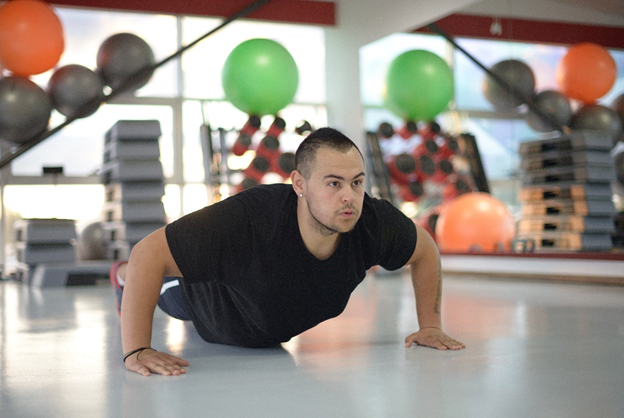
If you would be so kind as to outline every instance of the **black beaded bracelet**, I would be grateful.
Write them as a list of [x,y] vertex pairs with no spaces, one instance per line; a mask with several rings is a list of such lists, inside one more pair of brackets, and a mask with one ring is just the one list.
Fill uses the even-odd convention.
[[[155,350],[151,347],[142,347],[129,352],[126,355],[125,353],[123,360],[125,364],[126,359],[134,354],[140,354],[143,351],[149,349],[156,351],[158,350]],[[138,355],[137,356],[138,359]]]

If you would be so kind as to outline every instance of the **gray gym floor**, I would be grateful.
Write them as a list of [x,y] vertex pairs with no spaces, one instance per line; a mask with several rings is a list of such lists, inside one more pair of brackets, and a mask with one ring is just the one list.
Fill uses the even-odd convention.
[[90,286],[35,289],[13,282],[0,282],[0,417],[229,417],[359,417],[602,417],[624,417],[624,287],[518,280],[483,279],[465,276],[446,276],[443,309],[446,332],[467,344],[466,351],[446,352],[420,347],[404,348],[402,339],[417,327],[408,277],[376,277],[371,274],[355,292],[345,313],[296,338],[279,349],[248,349],[206,344],[194,332],[192,325],[171,319],[158,310],[155,319],[153,346],[182,356],[191,362],[187,375],[176,377],[154,376],[147,378],[125,371],[121,359],[119,319],[115,311],[113,294],[107,283]]

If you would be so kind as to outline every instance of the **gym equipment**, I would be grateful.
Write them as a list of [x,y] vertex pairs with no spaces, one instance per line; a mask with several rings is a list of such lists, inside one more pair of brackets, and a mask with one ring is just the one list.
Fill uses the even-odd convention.
[[[509,86],[527,96],[533,96],[535,87],[535,77],[531,69],[528,65],[521,61],[513,59],[501,61],[492,66],[490,71],[501,79]],[[483,91],[486,98],[496,109],[506,111],[513,110],[525,102],[523,99],[512,93],[504,87],[499,82],[486,74],[483,84]]]
[[424,192],[424,188],[421,182],[417,181],[412,181],[407,184],[402,185],[399,189],[399,193],[402,199],[407,202],[415,202],[419,200],[423,196]]
[[[75,114],[84,109],[84,112],[80,112],[80,118],[90,116],[98,110],[101,102],[105,96],[103,89],[104,87],[104,82],[95,72],[83,66],[74,64],[64,66],[55,71],[49,80],[47,90],[52,100],[53,107],[66,117]],[[89,110],[84,108],[88,106]]]
[[396,204],[392,190],[389,175],[389,171],[385,162],[384,161],[384,156],[381,150],[378,134],[373,132],[367,132],[366,137],[366,151],[365,156],[369,167],[371,167],[371,186],[376,188],[380,197],[394,204]]
[[76,252],[73,243],[76,238],[75,221],[63,219],[25,219],[14,222],[16,245],[17,271],[18,279],[27,283],[31,282],[29,273],[37,264],[60,262],[74,262],[76,258]]
[[0,78],[0,139],[13,143],[20,144],[47,129],[52,109],[52,103],[50,97],[35,83],[25,78],[12,76]]
[[471,190],[470,184],[466,181],[453,175],[453,178],[447,181],[442,191],[443,201],[448,201],[462,194],[470,192]]
[[444,158],[440,158],[439,156],[435,156],[433,159],[436,168],[433,174],[430,178],[433,182],[439,183],[443,181],[450,175],[454,172],[454,168],[452,163],[448,159]]
[[408,121],[396,132],[404,139],[408,139],[415,135],[418,131],[417,124],[413,121]]
[[266,158],[262,156],[256,156],[245,170],[243,170],[243,173],[246,177],[251,178],[260,184],[262,178],[269,170],[271,166],[270,161]]
[[435,234],[439,248],[443,251],[470,252],[495,252],[510,248],[510,244],[515,236],[515,224],[505,205],[499,200],[489,194],[480,192],[474,192],[460,195],[447,203],[442,205],[437,222]]
[[613,246],[619,248],[624,248],[624,212],[621,212],[614,216],[615,232],[611,235],[612,237]]
[[459,145],[457,140],[451,137],[443,136],[439,136],[436,143],[438,146],[438,151],[439,155],[443,158],[449,158],[453,155],[457,155],[459,151]]
[[[186,51],[229,24],[238,19],[246,16],[254,12],[272,0],[256,0],[227,18],[220,24],[206,33],[162,60],[131,75],[126,79],[122,81],[118,88],[114,89],[104,99],[104,101],[110,101],[115,97],[129,90],[137,81],[142,79],[153,72],[154,70],[179,57]],[[66,118],[66,120],[53,128],[35,135],[31,138],[27,139],[23,144],[7,153],[0,158],[0,168],[4,167],[12,161],[40,143],[58,132],[73,122],[80,117],[79,113]],[[7,42],[15,42],[12,38]],[[37,42],[41,41],[37,38]]]
[[580,43],[569,48],[567,52],[558,64],[556,70],[556,76],[557,82],[563,93],[569,97],[589,104],[594,102],[608,92],[614,84],[617,76],[617,68],[614,60],[606,49],[599,45],[591,43]]
[[595,131],[583,131],[580,130],[571,132],[569,135],[560,135],[556,137],[542,140],[529,141],[521,143],[519,147],[519,153],[523,156],[533,155],[550,151],[566,151],[587,150],[610,151],[612,146],[609,142],[605,140],[605,136],[599,132]]
[[296,125],[295,132],[298,134],[303,136],[305,134],[313,132],[313,128],[309,122],[305,120],[303,120],[297,127]]
[[416,124],[408,121],[400,130],[409,131],[409,135],[417,135],[406,145],[410,148],[398,154],[390,153],[384,157],[379,143],[381,138],[386,139],[394,136],[394,129],[389,123],[382,123],[375,133],[367,132],[368,144],[367,152],[368,164],[373,168],[370,180],[371,188],[383,198],[394,203],[394,193],[404,202],[419,202],[414,209],[420,212],[422,207],[432,207],[470,190],[479,190],[477,183],[485,190],[489,190],[482,167],[474,137],[468,134],[464,134],[454,137],[444,134],[438,124],[434,122],[420,125],[420,129],[415,133]]
[[261,125],[261,121],[259,117],[254,115],[251,115],[248,120],[240,131],[237,139],[232,147],[232,151],[234,155],[240,156],[244,154],[249,148],[252,142],[252,136],[257,132]]
[[453,95],[454,87],[453,75],[447,63],[437,55],[431,52],[423,50],[413,50],[402,53],[391,62],[386,77],[385,106],[399,117],[409,121],[430,121],[447,107]]
[[[541,118],[543,122],[549,125],[554,129],[560,132],[564,132],[564,127],[557,124],[549,115],[545,114],[539,109],[530,96],[527,95],[510,85],[503,79],[497,75],[459,45],[450,35],[434,24],[430,24],[426,26],[435,33],[443,37],[456,49],[462,53],[477,66],[483,70],[486,74],[514,96],[521,100],[534,112]],[[487,191],[481,186],[488,187],[484,184],[480,184],[481,181],[477,181],[477,186],[480,191]]]
[[165,225],[167,220],[162,200],[164,193],[164,179],[160,157],[158,141],[161,135],[160,123],[156,120],[120,120],[105,134],[104,162],[100,176],[105,186],[105,202],[102,209],[102,216],[104,220],[101,225],[104,237],[107,242],[106,258],[110,260],[127,259],[133,246],[150,233]]
[[438,153],[439,149],[438,144],[432,139],[424,139],[420,144],[416,146],[412,152],[416,159],[418,156],[425,155],[431,156],[432,155]]
[[618,146],[613,151],[613,163],[615,168],[617,180],[624,186],[624,146]]
[[521,144],[520,151],[522,158],[521,167],[524,171],[523,186],[519,194],[519,199],[522,203],[522,218],[519,222],[518,239],[532,241],[535,251],[598,251],[610,249],[612,245],[611,235],[614,229],[612,218],[615,213],[615,207],[612,200],[611,183],[614,177],[614,169],[610,154],[610,144],[605,135],[595,131],[574,131],[569,135],[565,135],[555,138],[533,141]]
[[286,124],[284,119],[276,115],[273,121],[269,127],[266,133],[266,136],[272,136],[276,138],[278,138],[283,131],[285,130]]
[[571,128],[575,130],[593,130],[605,132],[603,136],[608,139],[608,143],[614,146],[619,140],[622,133],[622,122],[616,112],[610,108],[605,106],[594,104],[586,105],[581,108],[573,115],[571,123]]
[[255,179],[251,178],[244,178],[243,180],[238,187],[236,191],[236,192],[240,192],[241,191],[246,190],[259,184]]
[[296,169],[295,162],[295,154],[291,152],[285,152],[275,159],[271,170],[280,175],[285,179],[289,178],[292,172]]
[[540,201],[548,199],[587,200],[607,200],[611,199],[612,191],[610,184],[606,183],[586,184],[577,184],[569,182],[559,182],[555,183],[522,187],[519,193],[519,200],[524,201]]
[[[107,260],[76,261],[77,252],[80,253],[80,247],[74,245],[76,238],[75,220],[53,219],[26,219],[15,222],[17,259],[16,278],[26,284],[37,287],[95,284],[97,279],[106,277],[112,263]],[[99,238],[92,236],[95,240],[92,244],[99,246]]]
[[222,84],[226,98],[236,107],[246,113],[260,116],[269,114],[274,115],[292,101],[298,88],[298,69],[293,57],[282,45],[272,40],[256,38],[243,42],[233,49],[227,57],[222,70]]
[[424,155],[414,156],[417,163],[416,171],[417,175],[421,178],[427,178],[431,176],[435,173],[436,169],[436,165],[434,161],[430,156]]
[[418,132],[421,137],[426,140],[434,140],[441,132],[441,128],[439,124],[435,122],[431,122],[429,123],[423,124],[419,127]]
[[391,175],[391,178],[397,182],[402,183],[408,184],[411,179],[411,175],[415,172],[416,168],[416,163],[413,157],[406,153],[401,153],[401,154],[393,156],[390,158],[387,164]]
[[152,49],[142,38],[130,33],[118,33],[107,38],[101,45],[97,54],[97,72],[102,78],[107,85],[114,89],[120,88],[121,84],[134,75],[141,73],[141,77],[134,80],[132,84],[127,87],[127,91],[134,91],[147,84],[153,73],[153,69],[150,71],[143,72],[144,70],[152,68],[155,62],[155,58]]
[[620,94],[619,96],[614,99],[611,105],[611,107],[616,113],[619,117],[623,124],[624,126],[624,94]]
[[377,131],[377,135],[383,139],[388,139],[392,137],[395,133],[394,129],[392,125],[386,122],[382,122],[379,126]]
[[[560,92],[553,90],[544,90],[536,95],[534,99],[536,105],[543,113],[548,115],[557,122],[560,126],[569,126],[572,116],[572,110],[570,102],[568,98]],[[533,111],[529,109],[528,113],[526,114],[525,119],[528,125],[535,130],[541,132],[550,132],[554,130],[552,126],[546,123]]]
[[76,244],[77,260],[102,260],[106,259],[108,241],[104,238],[104,231],[100,222],[93,222],[85,227],[80,233]]
[[279,148],[280,146],[280,142],[277,137],[270,135],[266,135],[260,142],[257,147],[256,152],[256,156],[264,157],[266,159],[271,162],[278,158],[280,154]]
[[568,216],[549,216],[520,219],[518,226],[518,233],[531,232],[554,231],[602,233],[610,233],[614,232],[614,224],[610,217],[572,215]]
[[42,73],[54,67],[59,60],[64,50],[63,28],[60,20],[49,5],[43,1],[33,0],[22,0],[18,1],[7,2],[0,7],[0,67],[4,67],[15,75],[24,77]]
[[581,150],[579,151],[549,151],[533,155],[528,155],[521,160],[520,168],[527,170],[538,170],[558,166],[572,166],[587,165],[596,166],[604,165],[608,166],[611,165],[611,156],[607,153],[603,151],[593,150]]

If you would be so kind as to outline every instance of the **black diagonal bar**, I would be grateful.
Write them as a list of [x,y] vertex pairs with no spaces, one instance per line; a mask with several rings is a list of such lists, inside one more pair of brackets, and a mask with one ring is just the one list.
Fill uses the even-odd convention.
[[126,91],[137,82],[144,79],[156,69],[176,58],[180,56],[186,51],[214,33],[236,20],[244,17],[252,13],[272,0],[257,0],[226,19],[222,23],[205,34],[187,45],[181,48],[173,54],[158,62],[142,69],[127,78],[116,88],[109,94],[102,99],[95,99],[84,106],[81,111],[67,117],[65,121],[52,129],[42,132],[18,147],[16,150],[0,159],[0,169],[7,165],[16,158],[23,154],[46,139],[52,136],[67,126],[74,121],[88,114],[95,106],[108,101]]
[[492,78],[510,93],[519,99],[524,103],[548,126],[560,132],[565,132],[565,127],[560,124],[549,115],[543,112],[536,104],[533,99],[515,88],[485,66],[467,51],[457,44],[453,38],[435,24],[429,24],[428,28],[434,32],[442,36],[458,50],[468,57],[473,62],[479,67],[485,71],[488,76]]

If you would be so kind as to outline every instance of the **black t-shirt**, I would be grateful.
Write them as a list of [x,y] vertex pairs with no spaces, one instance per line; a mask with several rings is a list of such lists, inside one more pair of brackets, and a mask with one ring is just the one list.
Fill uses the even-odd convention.
[[337,248],[330,258],[320,261],[308,251],[301,237],[297,220],[297,197],[291,185],[278,184],[257,186],[181,218],[166,227],[166,235],[171,252],[183,276],[181,284],[192,320],[201,337],[208,342],[254,347],[269,347],[284,342],[327,319],[337,316],[343,311],[352,292],[364,278],[368,269],[376,264],[393,271],[405,265],[413,253],[417,238],[414,223],[388,202],[365,196],[361,217],[351,232],[342,234]]

